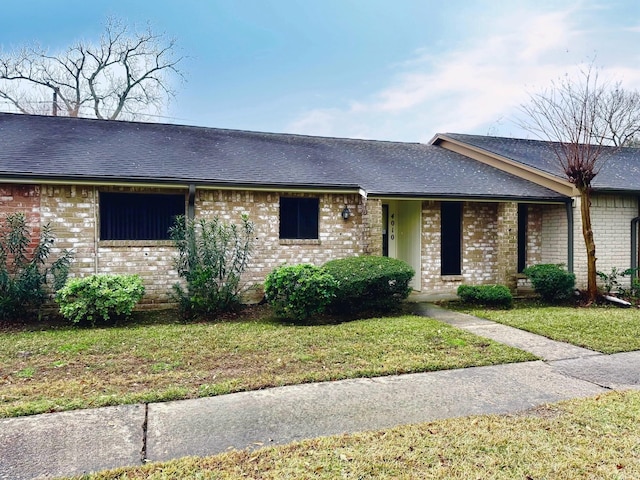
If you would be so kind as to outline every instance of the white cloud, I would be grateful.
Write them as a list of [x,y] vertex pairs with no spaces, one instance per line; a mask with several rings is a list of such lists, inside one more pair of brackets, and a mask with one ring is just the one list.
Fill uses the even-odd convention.
[[[482,134],[525,135],[506,119],[512,118],[517,107],[528,99],[528,93],[573,70],[580,63],[596,56],[596,64],[603,64],[602,78],[622,79],[625,86],[640,87],[640,71],[629,62],[639,33],[625,29],[634,39],[623,44],[611,42],[602,26],[596,35],[592,24],[586,21],[582,3],[560,10],[541,12],[539,8],[520,9],[495,17],[478,32],[451,50],[434,53],[426,47],[395,67],[397,73],[389,81],[387,87],[362,98],[355,99],[348,105],[308,111],[290,124],[287,130],[307,134],[414,141],[427,141],[437,132],[451,131]],[[589,25],[589,29],[583,27],[579,19]],[[612,32],[618,27],[610,25]]]

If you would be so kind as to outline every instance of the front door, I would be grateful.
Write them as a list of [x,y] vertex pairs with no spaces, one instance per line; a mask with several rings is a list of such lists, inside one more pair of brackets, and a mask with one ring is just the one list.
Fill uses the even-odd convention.
[[402,260],[409,264],[416,272],[410,284],[413,289],[419,291],[421,287],[421,201],[395,200],[383,204],[383,255]]

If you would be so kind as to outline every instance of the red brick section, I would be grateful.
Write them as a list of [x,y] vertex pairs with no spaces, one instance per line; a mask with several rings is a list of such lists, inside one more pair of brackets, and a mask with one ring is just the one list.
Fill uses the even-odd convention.
[[0,184],[0,220],[4,226],[4,220],[7,215],[18,213],[24,213],[27,219],[27,223],[31,228],[33,242],[29,246],[29,253],[33,253],[38,238],[40,234],[40,185],[22,185]]

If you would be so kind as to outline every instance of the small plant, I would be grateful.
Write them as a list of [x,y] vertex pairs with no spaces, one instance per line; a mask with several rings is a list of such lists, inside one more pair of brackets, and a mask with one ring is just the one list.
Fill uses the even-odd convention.
[[536,292],[547,302],[552,302],[563,301],[571,298],[575,290],[575,275],[564,270],[562,264],[538,264],[526,268],[522,271],[530,280]]
[[241,278],[252,252],[254,224],[243,214],[240,225],[226,224],[216,217],[211,220],[186,220],[181,216],[176,218],[174,225],[170,230],[170,235],[178,250],[179,255],[175,264],[179,275],[187,284],[176,283],[173,287],[173,297],[177,300],[182,316],[187,319],[196,316],[209,316],[236,309],[240,304],[240,296],[242,291]]
[[296,321],[303,321],[314,315],[323,313],[336,294],[337,283],[331,275],[321,268],[308,264],[301,264],[292,266],[284,266],[277,268],[267,275],[264,283],[266,300],[274,307],[276,315]]
[[335,313],[355,313],[367,311],[388,311],[398,306],[402,300],[406,299],[412,290],[409,284],[415,272],[410,266],[403,261],[387,257],[371,256],[362,256],[333,260],[324,264],[324,269],[334,277],[340,286],[335,298],[330,305],[330,310]]
[[507,308],[511,308],[513,302],[513,298],[509,289],[503,285],[482,285],[476,286],[464,285],[460,285],[457,290],[457,294],[464,303],[479,305],[491,306]]
[[[623,270],[613,267],[609,275],[599,271],[597,273],[598,277],[602,280],[604,293],[609,295],[613,293],[619,297],[631,300],[637,299],[640,293],[640,282],[637,277],[638,269],[634,269],[630,268]],[[625,282],[619,281],[619,278],[626,277],[631,276],[629,287],[625,286]]]
[[599,271],[596,272],[597,276],[602,280],[605,294],[617,293],[622,286],[617,277],[627,275],[631,272],[631,268],[623,271],[614,266],[609,274]]
[[23,213],[14,213],[6,216],[5,220],[0,228],[0,320],[15,320],[27,316],[40,308],[48,298],[47,284],[50,276],[52,281],[51,289],[55,291],[63,286],[66,281],[73,253],[67,250],[63,250],[55,261],[49,263],[55,238],[49,224],[42,226],[38,237],[34,237]]
[[135,306],[140,300],[144,294],[144,287],[142,281],[138,275],[94,275],[84,278],[69,280],[63,288],[59,290],[56,296],[56,301],[59,305],[61,315],[75,324],[88,320],[94,327],[97,321],[108,321],[114,317],[128,317]]

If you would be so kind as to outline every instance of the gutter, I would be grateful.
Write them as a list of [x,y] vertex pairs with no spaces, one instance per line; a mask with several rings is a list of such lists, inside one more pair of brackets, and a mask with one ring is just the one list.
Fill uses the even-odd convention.
[[20,184],[29,183],[29,184],[58,185],[103,186],[112,186],[184,189],[193,184],[200,189],[229,190],[244,190],[278,192],[283,191],[300,191],[314,193],[354,193],[359,191],[359,185],[353,184],[273,183],[231,182],[233,181],[217,182],[213,181],[176,178],[135,178],[125,179],[121,178],[87,177],[80,179],[76,177],[52,176],[24,176],[4,175],[0,174],[1,183]]

